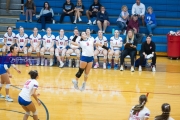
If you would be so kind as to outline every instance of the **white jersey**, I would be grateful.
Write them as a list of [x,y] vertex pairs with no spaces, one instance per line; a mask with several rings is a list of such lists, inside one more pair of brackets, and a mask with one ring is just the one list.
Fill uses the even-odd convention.
[[9,37],[9,34],[7,33],[4,34],[4,39],[6,39],[6,44],[8,45],[12,45],[13,44],[13,40],[14,40],[16,36],[12,31],[12,33]]
[[32,90],[35,88],[36,90],[38,87],[38,82],[34,79],[30,79],[28,80],[27,80],[22,89],[20,93],[19,92],[19,96],[25,100],[26,101],[31,101]]
[[24,46],[25,42],[27,42],[28,38],[28,35],[24,33],[23,36],[19,36],[21,35],[19,34],[16,35],[16,39],[18,43],[20,46]]
[[41,42],[41,38],[42,39],[40,34],[37,34],[37,36],[34,36],[33,34],[31,35],[30,36],[30,40],[32,43],[33,47],[37,47],[38,43]]
[[[75,36],[71,36],[69,41],[70,47],[70,48],[74,48],[72,49],[77,48],[75,49],[79,48],[79,47],[71,44],[71,42],[74,37]],[[81,37],[79,35],[76,40],[76,43],[80,44],[79,43],[81,39]]]
[[111,46],[115,46],[116,47],[110,48],[115,50],[119,49],[118,50],[121,48],[116,46],[119,46],[121,46],[122,48],[123,40],[121,37],[115,38],[114,36],[110,38],[110,42]]
[[57,47],[62,49],[63,47],[63,50],[66,46],[66,42],[67,44],[68,40],[67,36],[63,36],[62,39],[59,35],[58,37],[57,35],[56,40],[58,42],[58,46]]
[[90,40],[92,39],[88,39],[86,40],[80,41],[80,46],[82,49],[82,56],[86,56],[90,57],[94,56],[94,41]]
[[[144,120],[144,118],[149,118],[150,114],[150,112],[148,108],[146,107],[144,107],[140,112],[135,114],[134,116],[133,114],[133,110],[130,111],[130,116],[129,120]],[[134,108],[134,107],[133,106],[133,108]]]
[[51,47],[52,43],[54,44],[55,36],[53,35],[50,36],[44,35],[43,38],[45,45],[45,47]]
[[[107,39],[104,35],[102,39],[101,39],[98,37],[96,37],[94,42],[96,43],[100,43],[101,45],[105,45],[103,44],[107,43]],[[104,49],[100,46],[99,45],[97,49],[99,50],[103,50]]]
[[90,36],[90,37],[87,38],[91,40],[94,42],[95,41],[94,37]]

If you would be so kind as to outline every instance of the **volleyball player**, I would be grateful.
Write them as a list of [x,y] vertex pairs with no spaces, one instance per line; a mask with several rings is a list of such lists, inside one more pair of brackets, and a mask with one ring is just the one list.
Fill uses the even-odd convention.
[[55,36],[50,33],[52,33],[51,28],[47,28],[46,31],[47,34],[43,36],[43,47],[42,47],[40,52],[41,56],[41,66],[44,66],[44,56],[45,52],[50,52],[50,66],[54,65],[53,64],[53,60],[54,50],[54,44]]
[[12,27],[7,27],[7,31],[4,35],[4,45],[2,49],[2,55],[5,56],[8,51],[9,51],[11,46],[15,44],[15,35],[12,31]]
[[[10,85],[11,83],[9,78],[12,78],[12,74],[11,76],[9,69],[11,67],[10,60],[9,62],[10,57],[15,56],[16,56],[18,52],[18,48],[14,46],[11,46],[10,48],[10,52],[7,56],[6,58],[5,56],[5,60],[8,60],[3,62],[8,62],[7,64],[5,63],[1,63],[0,66],[0,74],[1,78],[0,87],[0,92],[1,90],[3,85],[6,84],[5,90],[6,92],[6,97],[2,95],[3,94],[0,94],[0,98],[4,98],[5,97],[5,100],[9,102],[13,102],[13,100],[9,95],[9,91]],[[18,73],[21,73],[20,70],[19,71],[13,63],[12,66]]]
[[[79,89],[78,84],[78,79],[80,78],[84,71],[85,71],[84,76],[84,81],[81,88],[80,89],[81,91],[85,90],[86,82],[88,78],[88,75],[92,67],[94,54],[94,41],[91,41],[93,40],[87,38],[87,34],[84,32],[82,32],[81,37],[81,39],[79,43],[78,44],[75,40],[70,42],[72,43],[71,44],[78,46],[80,46],[82,49],[82,55],[80,59],[80,66],[78,71],[76,75],[76,79],[74,80],[72,80],[75,89]],[[96,43],[97,46],[101,46],[101,47],[106,49],[107,50],[109,49],[105,46],[99,43]]]
[[79,35],[79,32],[77,28],[75,28],[74,31],[74,35],[70,37],[69,43],[70,45],[70,49],[67,50],[66,55],[66,56],[69,61],[69,65],[67,66],[71,67],[71,61],[70,56],[73,52],[76,53],[77,57],[76,64],[77,69],[79,66],[80,51],[79,46],[74,46],[76,45],[71,44],[72,39],[75,37],[76,37],[76,41],[78,44],[81,38]]
[[141,95],[139,98],[139,104],[132,107],[132,110],[130,112],[129,120],[148,120],[150,115],[150,112],[148,108],[146,106],[145,108],[146,101],[147,103],[147,99],[146,95]]
[[93,41],[94,41],[94,37],[91,36],[91,33],[90,28],[87,28],[86,30],[87,38]]
[[41,103],[38,99],[37,97],[40,95],[36,93],[37,89],[38,89],[38,85],[39,85],[37,81],[38,77],[38,72],[36,70],[32,70],[29,72],[30,78],[30,79],[26,81],[20,93],[19,94],[18,101],[19,103],[25,111],[26,112],[23,118],[23,120],[27,120],[30,114],[31,111],[33,114],[33,118],[34,120],[38,120],[38,117],[36,108],[34,104],[31,99],[31,97],[32,95],[38,104],[39,105],[41,105]]
[[[97,58],[98,54],[103,54],[104,56],[103,70],[104,69],[106,69],[107,53],[107,50],[103,48],[100,46],[96,46],[96,50],[94,52],[94,58],[95,64],[94,68],[98,68],[99,66],[99,64]],[[107,39],[104,35],[103,37],[103,33],[100,29],[98,32],[98,35],[95,39],[95,43],[101,43],[99,44],[107,46]]]
[[123,41],[121,37],[119,37],[119,31],[117,30],[115,30],[114,36],[110,38],[110,46],[111,50],[108,54],[108,59],[109,61],[108,65],[108,69],[111,69],[111,63],[113,54],[115,57],[115,62],[114,69],[117,70],[118,68],[118,62],[120,55],[120,49],[122,46]]
[[[56,37],[56,45],[55,54],[60,64],[59,66],[61,69],[64,65],[64,59],[67,49],[66,49],[68,44],[68,40],[67,36],[64,35],[64,31],[62,28],[59,33],[60,35]],[[61,56],[58,55],[61,54]]]
[[[38,34],[38,29],[35,27],[33,30],[33,34],[31,34],[29,38],[30,38],[30,43],[31,45],[29,49],[28,50],[28,56],[32,56],[31,55],[32,52],[36,52],[37,56],[37,61],[36,65],[38,66],[40,63],[40,55],[41,41],[42,39],[40,34]],[[29,60],[30,65],[32,65],[31,61]]]

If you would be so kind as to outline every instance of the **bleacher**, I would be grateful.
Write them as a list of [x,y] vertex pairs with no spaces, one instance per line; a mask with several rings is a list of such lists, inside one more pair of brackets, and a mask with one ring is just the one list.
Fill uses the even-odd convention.
[[[146,8],[149,6],[152,6],[157,19],[157,27],[153,32],[154,35],[152,39],[156,44],[156,51],[159,52],[167,52],[167,40],[166,35],[170,30],[176,31],[180,29],[180,0],[165,0],[161,1],[153,0],[148,1],[146,0],[141,0],[141,2],[145,4]],[[55,14],[54,18],[53,18],[56,22],[56,24],[47,24],[46,27],[48,27],[52,28],[53,32],[53,33],[56,37],[58,34],[58,30],[62,28],[66,31],[66,36],[69,36],[68,37],[73,34],[72,32],[75,27],[77,27],[80,31],[84,31],[88,27],[96,31],[98,31],[98,29],[97,25],[89,25],[85,24],[88,22],[86,15],[85,17],[85,12],[93,2],[93,0],[82,0],[84,7],[85,5],[84,15],[80,18],[82,18],[83,22],[75,24],[71,24],[70,21],[69,16],[68,16],[64,18],[64,22],[63,24],[59,24],[60,16],[62,12],[62,6],[65,1],[65,0],[38,0],[33,1],[35,2],[37,9],[37,13],[39,13],[42,8],[44,2],[47,1],[49,2]],[[111,25],[107,28],[105,36],[106,36],[108,40],[109,40],[112,35],[111,33],[113,28],[118,29],[116,25],[116,21],[121,11],[121,6],[123,5],[127,5],[129,13],[131,14],[131,10],[132,6],[135,2],[135,0],[100,0],[100,2],[106,9],[109,14],[110,21]],[[16,28],[18,28],[22,25],[25,29],[25,33],[29,34],[28,35],[32,34],[32,29],[33,27],[37,27],[41,30],[41,24],[36,22],[38,20],[37,19],[34,15],[33,19],[33,23],[24,22],[25,18],[25,15],[19,15],[20,19],[21,20],[16,23]],[[140,33],[144,33],[147,34],[147,30],[146,27],[141,26],[140,29]],[[77,0],[70,0],[75,4],[76,4]],[[41,36],[45,34],[45,32],[40,32]],[[18,29],[17,29],[13,31],[18,34]],[[140,44],[138,44],[138,50],[140,50]],[[98,35],[96,34],[91,35],[95,37]],[[145,41],[145,37],[144,36],[143,41]],[[124,38],[123,34],[121,37]]]

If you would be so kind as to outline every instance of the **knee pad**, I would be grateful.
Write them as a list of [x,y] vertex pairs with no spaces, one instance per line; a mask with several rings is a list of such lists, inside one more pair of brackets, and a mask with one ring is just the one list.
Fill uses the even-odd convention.
[[70,54],[66,54],[66,57],[70,57]]
[[66,55],[62,53],[62,55],[60,56],[64,57]]
[[80,68],[79,69],[79,70],[76,75],[77,79],[78,77],[79,79],[84,71],[84,69]]
[[57,53],[56,51],[55,56],[58,57],[59,55],[58,51]]
[[29,116],[30,116],[30,112],[26,112],[25,114]]
[[104,56],[104,59],[107,59],[107,56]]
[[115,60],[118,60],[119,58],[119,56],[115,56]]
[[4,48],[2,48],[2,52],[6,52],[6,49]]
[[97,59],[97,56],[94,56],[94,59]]
[[108,59],[112,59],[112,56],[110,55],[108,55]]
[[24,54],[27,54],[27,50],[24,50]]
[[83,76],[87,78],[88,76],[88,74],[83,74],[85,75]]
[[33,114],[33,115],[37,115],[38,114],[36,110]]
[[50,55],[53,56],[54,54],[54,52],[50,52]]
[[44,52],[40,52],[41,56],[45,55],[44,54]]
[[38,49],[36,49],[37,54],[39,52],[41,51]]
[[10,84],[6,84],[6,87],[4,88],[9,89],[10,88]]

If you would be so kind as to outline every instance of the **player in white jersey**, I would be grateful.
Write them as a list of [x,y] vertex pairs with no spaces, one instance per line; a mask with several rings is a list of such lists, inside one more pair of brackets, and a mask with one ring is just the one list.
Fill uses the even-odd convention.
[[12,31],[12,27],[7,27],[7,31],[4,35],[4,45],[2,49],[2,55],[5,56],[8,51],[9,51],[11,46],[15,44],[15,35]]
[[[82,49],[82,55],[80,59],[80,66],[78,71],[76,75],[76,79],[72,81],[74,85],[75,90],[76,89],[79,89],[78,84],[78,79],[80,78],[84,71],[85,69],[84,77],[84,81],[81,88],[80,89],[81,91],[85,90],[86,82],[88,78],[88,75],[92,67],[94,54],[94,41],[93,41],[86,36],[88,35],[84,32],[82,32],[81,37],[81,39],[79,43],[77,43],[75,39],[71,41],[71,44],[78,46],[80,46]],[[96,46],[100,46],[104,48],[105,47],[108,51],[108,48],[104,46],[100,45],[102,44],[97,43]]]
[[50,66],[54,65],[53,64],[54,49],[54,46],[55,36],[50,33],[52,33],[51,28],[47,28],[46,33],[47,31],[47,34],[43,36],[43,47],[41,49],[41,53],[40,51],[41,57],[41,66],[45,65],[44,64],[44,56],[45,52],[50,52]]
[[122,47],[123,41],[121,37],[119,37],[119,31],[117,30],[115,30],[114,36],[110,38],[110,46],[111,50],[108,54],[108,58],[109,62],[107,67],[109,68],[107,69],[111,69],[111,63],[113,54],[115,57],[115,62],[114,69],[117,70],[118,68],[118,62],[120,55],[120,48]]
[[162,111],[162,114],[157,116],[156,116],[154,120],[175,120],[171,117],[170,116],[171,107],[170,104],[166,103],[164,103],[164,105],[163,103],[161,107]]
[[[37,61],[36,65],[38,66],[40,63],[40,55],[41,41],[42,39],[40,34],[38,34],[38,29],[35,27],[33,30],[33,34],[29,35],[31,36],[29,37],[31,46],[30,47],[28,50],[28,56],[32,56],[31,55],[32,52],[36,52],[37,56]],[[32,64],[32,62],[29,58],[29,62],[31,66]]]
[[38,120],[38,117],[35,105],[34,104],[31,99],[31,97],[32,95],[38,104],[39,105],[41,105],[41,103],[38,99],[39,94],[36,93],[37,90],[39,85],[37,81],[38,77],[38,72],[36,70],[32,70],[30,72],[29,71],[30,79],[26,81],[20,93],[19,92],[18,102],[25,111],[26,113],[24,115],[23,120],[27,120],[30,115],[30,112],[34,113],[33,114],[33,118],[34,120]]
[[129,120],[148,120],[150,115],[150,112],[148,108],[146,106],[145,108],[146,101],[147,103],[147,99],[146,95],[141,95],[139,98],[139,105],[133,106],[131,111],[130,112]]
[[[98,54],[103,54],[104,58],[103,69],[106,69],[107,53],[107,50],[99,46],[96,46],[96,49],[94,53],[94,59],[95,63],[94,68],[98,68],[99,66],[99,64],[97,58]],[[107,46],[107,38],[105,36],[104,37],[102,32],[100,29],[98,32],[98,37],[95,38],[95,43],[101,43],[99,44]]]
[[81,38],[79,35],[79,32],[77,28],[75,28],[74,31],[74,36],[71,36],[69,41],[69,45],[70,49],[68,49],[66,53],[66,57],[69,61],[69,65],[67,66],[71,67],[71,61],[70,56],[72,53],[76,53],[77,57],[76,64],[77,69],[79,66],[80,51],[79,46],[72,45],[71,42],[73,38],[76,38],[76,41],[78,44]]
[[[64,65],[64,59],[67,49],[66,48],[68,44],[68,38],[64,35],[64,31],[62,28],[59,33],[60,35],[56,37],[56,45],[55,54],[60,64],[59,66],[61,69]],[[58,55],[61,54],[61,56]]]
[[93,41],[94,41],[94,37],[91,36],[91,32],[89,28],[88,29],[87,27],[86,32],[88,39],[92,40]]

